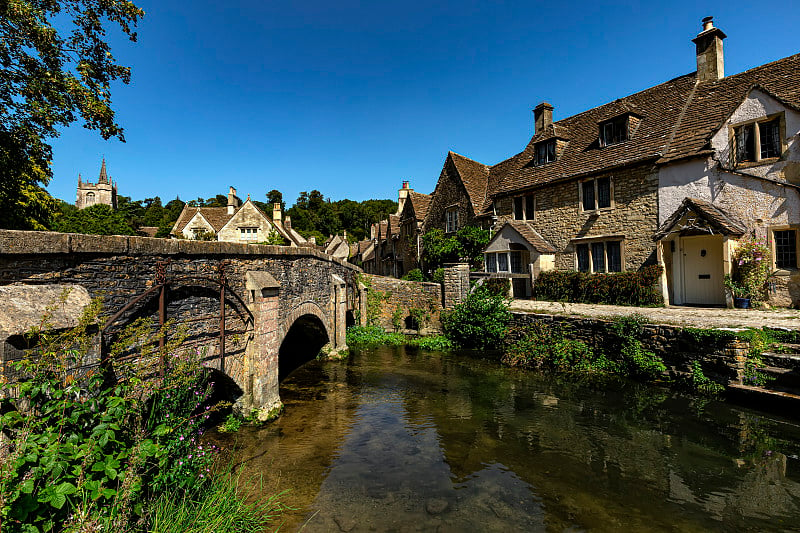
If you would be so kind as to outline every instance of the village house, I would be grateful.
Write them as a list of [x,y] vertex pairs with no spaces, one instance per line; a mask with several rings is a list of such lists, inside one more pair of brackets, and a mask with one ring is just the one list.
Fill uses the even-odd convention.
[[308,246],[307,241],[291,227],[290,217],[282,217],[280,203],[275,203],[271,219],[248,198],[243,203],[236,194],[236,189],[230,186],[227,207],[194,207],[186,205],[171,230],[172,238],[180,238],[223,241],[227,242],[266,243],[290,246]]
[[80,174],[78,177],[76,207],[82,209],[95,205],[108,205],[113,209],[117,209],[117,184],[110,179],[107,174],[105,158],[103,158],[97,183],[83,181]]
[[477,218],[497,231],[485,251],[485,271],[514,279],[514,296],[530,295],[531,283],[542,269],[572,269],[587,272],[619,272],[657,263],[663,266],[662,293],[669,304],[729,305],[722,278],[731,271],[731,258],[740,237],[763,239],[772,247],[772,265],[777,274],[772,285],[771,302],[778,305],[800,304],[800,278],[798,268],[800,157],[800,54],[725,78],[722,41],[727,36],[708,17],[700,34],[695,38],[697,71],[554,123],[552,105],[543,101],[534,110],[534,135],[523,152],[489,168],[486,199]]

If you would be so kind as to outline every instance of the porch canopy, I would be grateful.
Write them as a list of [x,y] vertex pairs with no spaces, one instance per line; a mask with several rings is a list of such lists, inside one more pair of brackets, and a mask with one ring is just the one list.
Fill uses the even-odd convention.
[[747,231],[744,225],[729,215],[722,209],[707,201],[694,198],[686,197],[678,208],[659,228],[653,236],[653,241],[661,241],[673,234],[686,235],[718,235],[736,237],[740,237]]

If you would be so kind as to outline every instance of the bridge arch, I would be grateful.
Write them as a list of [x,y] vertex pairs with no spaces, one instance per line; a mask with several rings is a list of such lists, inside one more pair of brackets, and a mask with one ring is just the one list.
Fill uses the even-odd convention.
[[323,309],[314,302],[308,301],[298,306],[283,320],[283,334],[278,353],[278,381],[280,382],[292,372],[307,362],[314,359],[323,347],[332,341],[329,319]]

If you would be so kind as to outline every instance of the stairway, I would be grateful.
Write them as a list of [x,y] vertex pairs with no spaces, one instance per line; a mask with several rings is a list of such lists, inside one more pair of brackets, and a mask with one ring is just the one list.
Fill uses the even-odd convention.
[[739,401],[753,407],[763,407],[776,410],[786,416],[800,418],[800,343],[788,342],[777,342],[761,355],[762,365],[756,371],[758,376],[755,380],[748,376],[743,377],[742,383],[729,382],[726,395],[735,401]]

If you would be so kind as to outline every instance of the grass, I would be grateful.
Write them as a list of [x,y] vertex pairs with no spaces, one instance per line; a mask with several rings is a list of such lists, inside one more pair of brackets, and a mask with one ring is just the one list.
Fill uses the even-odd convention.
[[162,494],[149,505],[149,524],[148,531],[152,533],[244,533],[265,531],[279,527],[273,524],[287,508],[277,500],[283,493],[260,497],[250,504],[237,488],[239,477],[228,471],[217,474],[207,486],[197,494],[193,496],[182,493]]
[[452,342],[444,336],[440,335],[421,337],[417,337],[407,336],[400,333],[394,333],[386,332],[381,326],[353,326],[347,329],[347,345],[353,347],[394,346],[400,346],[402,345],[419,347],[420,349],[432,351],[442,351],[451,349],[453,346]]

